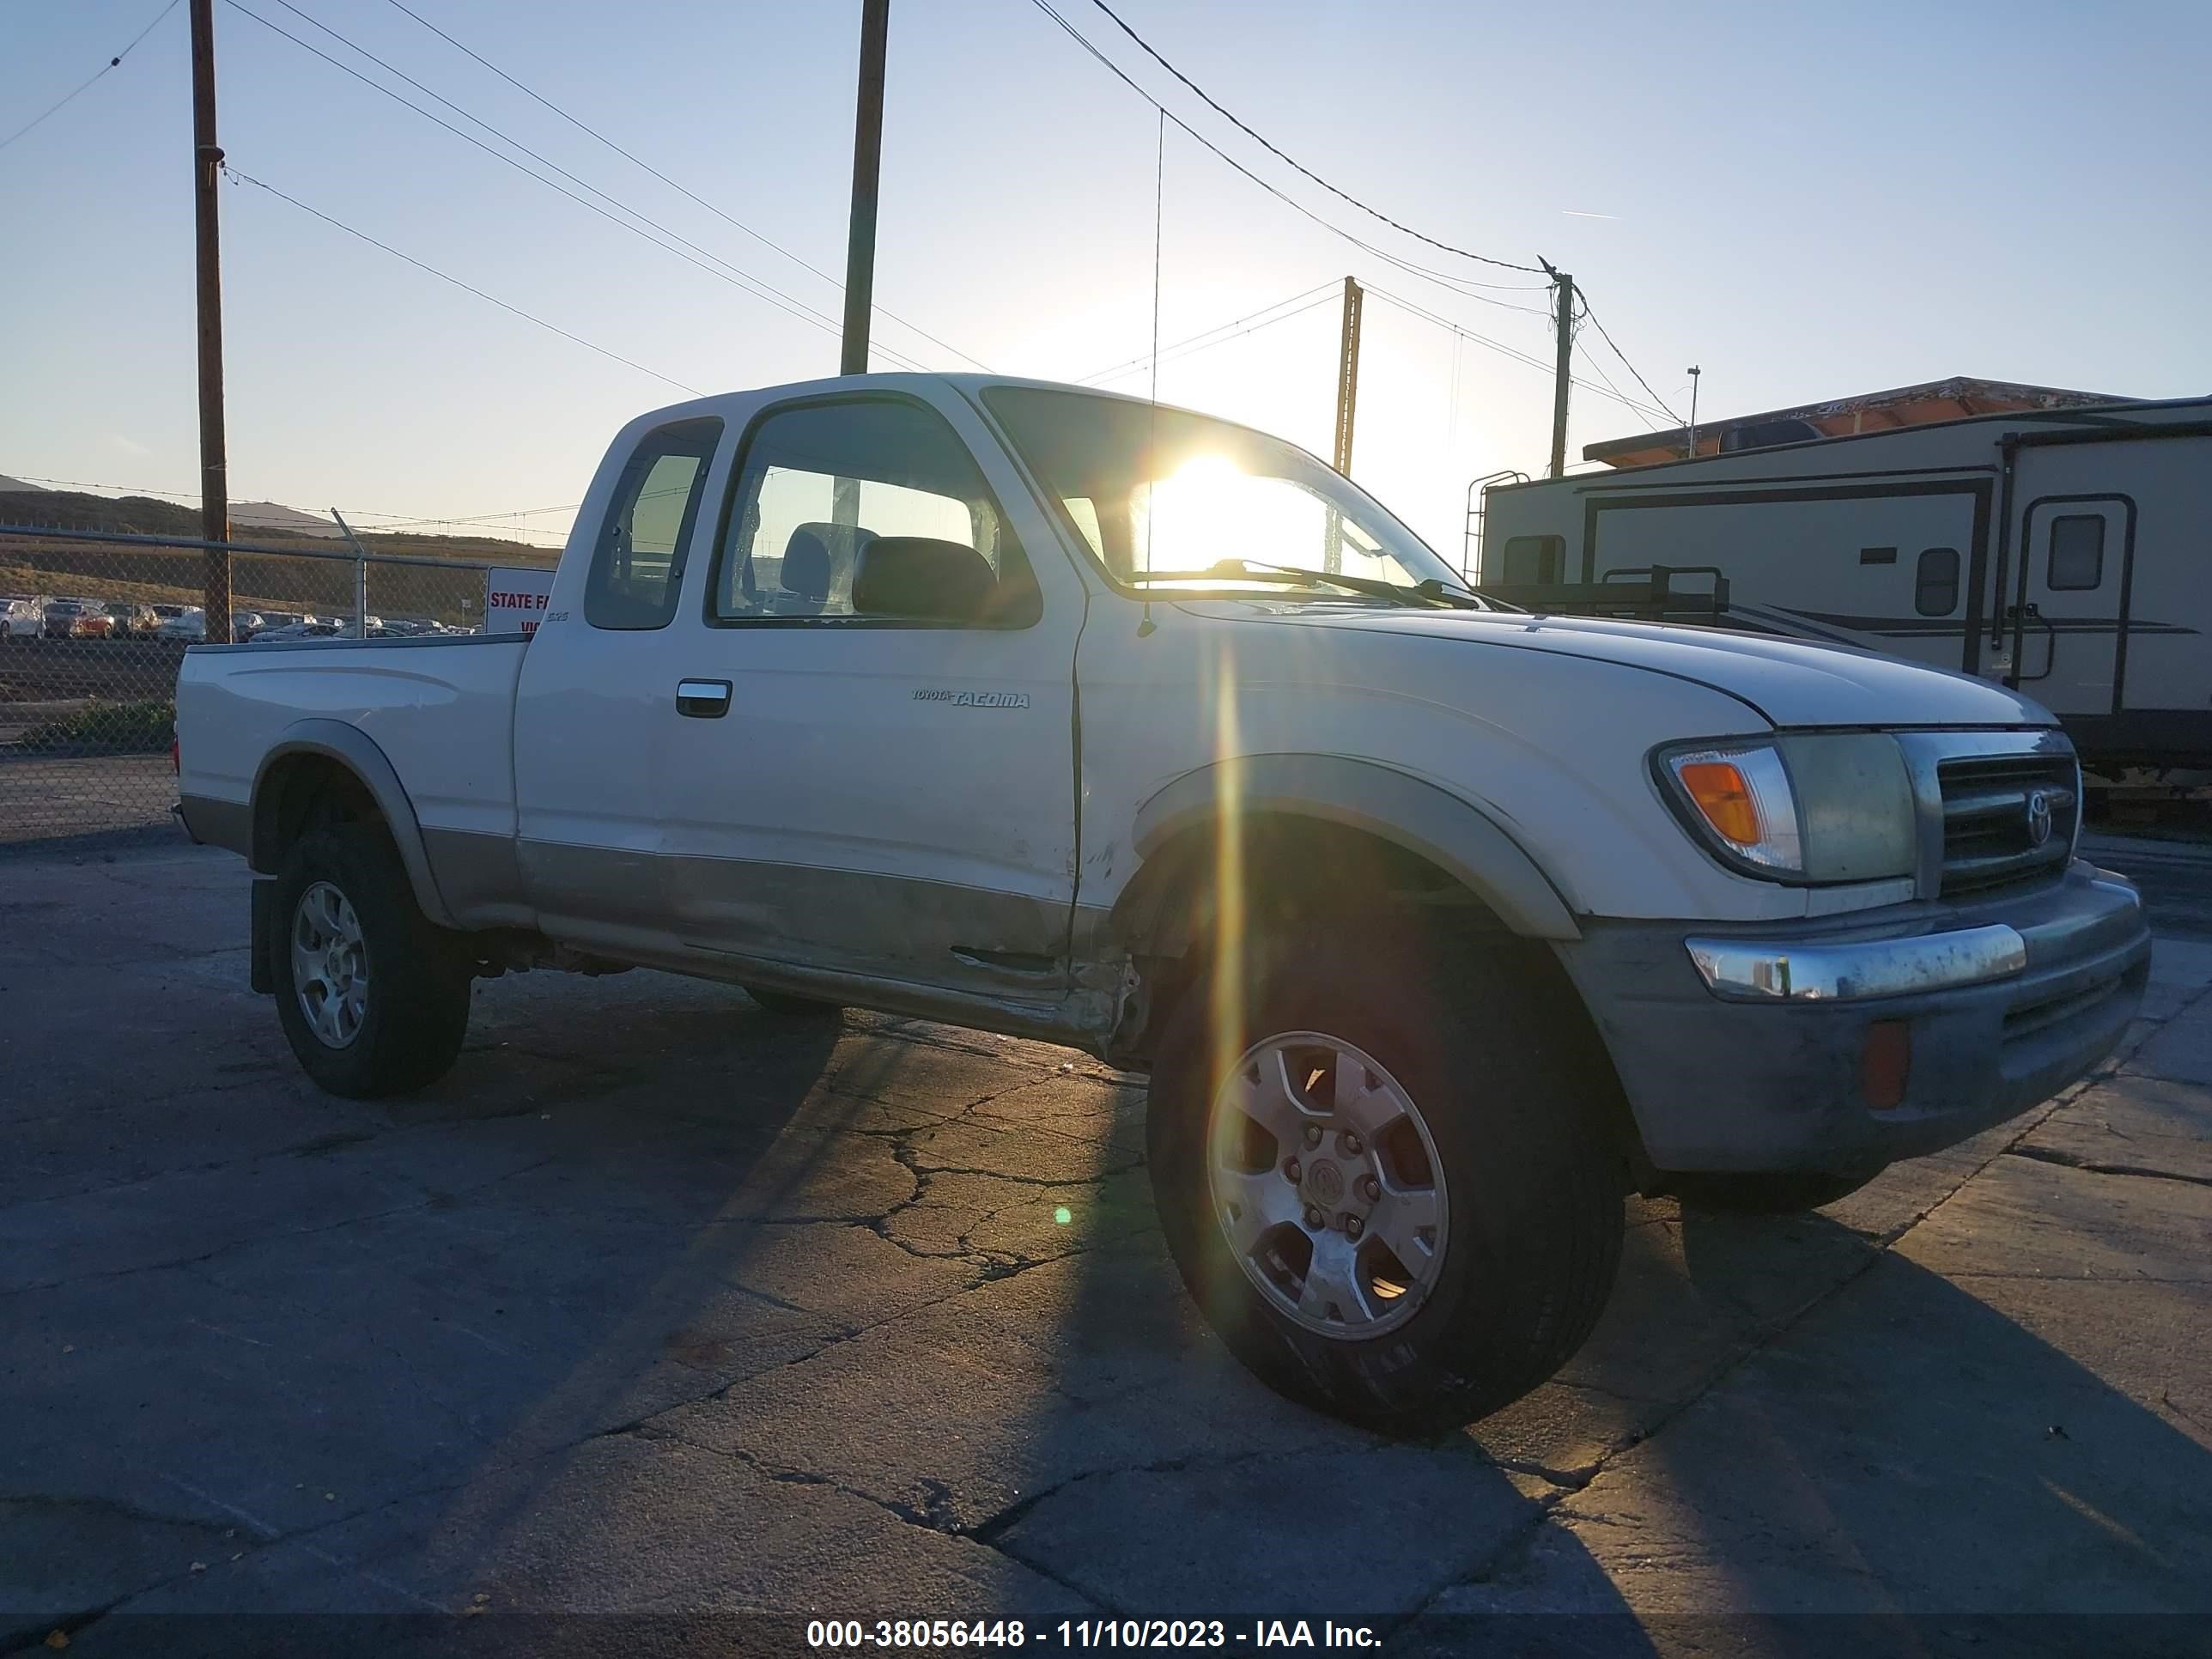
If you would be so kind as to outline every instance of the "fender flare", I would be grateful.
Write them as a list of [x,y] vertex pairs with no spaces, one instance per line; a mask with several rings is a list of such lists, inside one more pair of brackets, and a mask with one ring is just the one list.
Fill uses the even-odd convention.
[[[1148,862],[1178,836],[1218,817],[1225,808],[1247,814],[1300,817],[1361,830],[1413,854],[1444,871],[1486,902],[1515,935],[1571,942],[1582,938],[1572,909],[1557,884],[1510,833],[1485,809],[1420,778],[1376,762],[1332,755],[1281,753],[1244,757],[1210,764],[1180,776],[1151,796],[1137,811],[1133,848]],[[1152,933],[1166,896],[1159,881],[1146,882],[1142,867],[1113,906],[1115,931],[1124,940],[1142,939]]]
[[276,873],[273,848],[265,844],[271,821],[264,808],[264,787],[273,770],[289,757],[309,754],[331,760],[343,767],[368,790],[388,827],[420,909],[433,924],[449,928],[455,925],[437,887],[416,812],[395,769],[380,747],[358,727],[331,718],[307,718],[289,725],[264,755],[256,773],[252,791],[252,840],[249,864],[264,876]]

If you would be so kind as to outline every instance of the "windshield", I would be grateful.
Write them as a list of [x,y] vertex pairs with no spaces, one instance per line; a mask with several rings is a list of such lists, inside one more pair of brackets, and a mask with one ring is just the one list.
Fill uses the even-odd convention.
[[1074,527],[1109,574],[1122,583],[1197,579],[1210,588],[1248,580],[1280,588],[1283,571],[1310,572],[1317,588],[1335,574],[1410,588],[1427,580],[1462,590],[1457,573],[1383,508],[1333,469],[1291,445],[1229,423],[1131,400],[1048,389],[1000,386],[983,392],[984,400],[1039,480],[1061,503]]

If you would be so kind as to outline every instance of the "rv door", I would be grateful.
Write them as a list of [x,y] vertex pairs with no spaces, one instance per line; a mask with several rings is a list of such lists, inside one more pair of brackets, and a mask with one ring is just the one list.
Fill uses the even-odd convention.
[[2031,499],[2023,514],[2021,541],[2027,557],[2008,621],[2017,682],[2059,714],[2102,714],[2117,710],[2124,663],[2128,578],[2133,539],[2133,505],[2126,497],[2114,495],[2043,495]]

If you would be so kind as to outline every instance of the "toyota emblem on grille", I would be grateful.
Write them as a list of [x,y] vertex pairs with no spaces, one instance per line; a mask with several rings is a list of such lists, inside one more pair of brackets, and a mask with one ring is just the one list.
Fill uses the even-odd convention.
[[2027,834],[2031,846],[2041,847],[2050,840],[2053,826],[2052,793],[2046,789],[2037,788],[2029,792],[2025,800],[2025,814]]

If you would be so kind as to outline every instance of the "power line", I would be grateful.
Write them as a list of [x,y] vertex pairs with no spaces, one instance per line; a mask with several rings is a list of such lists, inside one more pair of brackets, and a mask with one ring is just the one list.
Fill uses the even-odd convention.
[[[1335,294],[1320,296],[1291,311],[1185,350],[1166,348],[1158,361],[1162,368],[1201,354],[1206,351],[1296,318],[1336,301]],[[1138,364],[1097,377],[1094,384],[1103,386],[1150,368],[1151,359]]]
[[1224,119],[1308,179],[1351,205],[1401,233],[1440,250],[1495,267],[1535,275],[1548,275],[1545,268],[1517,264],[1466,250],[1421,233],[1377,210],[1306,167],[1226,108],[1156,50],[1103,0],[1091,0],[1091,3],[1110,20],[1151,58]]
[[[570,179],[630,217],[625,219],[532,169],[288,31],[235,0],[228,0],[231,7],[327,64],[421,116],[497,160],[645,240],[798,319],[834,335],[842,335],[842,325],[586,183],[442,97],[439,100],[518,151]],[[902,368],[919,371],[922,365],[889,347],[878,346],[875,350]],[[383,62],[321,24],[316,25],[364,57],[389,69]],[[696,258],[684,247],[706,258]]]
[[[728,224],[842,292],[843,285],[838,279],[735,217],[549,100],[399,0],[389,0],[396,9],[571,125]],[[987,364],[878,303],[872,310],[986,373],[994,373]]]
[[71,102],[116,67],[173,11],[179,0],[168,0],[159,13],[118,52],[93,75],[27,123],[0,141],[0,149],[3,149],[26,136]]
[[696,397],[706,395],[697,389],[599,345],[498,298],[310,206],[291,196],[226,163],[223,168],[228,176],[264,191],[319,221],[368,243],[420,270],[539,327]]
[[[1399,270],[1435,283],[1464,297],[1521,312],[1533,309],[1492,298],[1475,289],[1499,285],[1474,283],[1412,262],[1364,240],[1325,218],[1242,163],[1162,104],[1079,31],[1047,0],[1030,0],[1095,60],[1180,130],[1243,177],[1316,225],[1370,255]],[[1547,283],[1511,287],[1504,291],[1540,292]]]
[[1595,327],[1605,342],[1657,406],[1680,426],[1686,423],[1666,404],[1620,348],[1589,306],[1585,291],[1581,295],[1581,316]]
[[[1362,284],[1368,294],[1472,343],[1477,343],[1551,376],[1555,373],[1555,364],[1510,345],[1467,329],[1428,309],[1370,283]],[[1598,396],[1607,397],[1638,413],[1650,413],[1648,407],[1620,394],[1617,388],[1571,376],[1571,383]]]
[[[1142,355],[1079,378],[1074,385],[1120,378],[1147,365],[1155,355],[1165,357],[1216,334],[1224,334],[1285,307],[1311,299],[1317,295],[1325,296],[1334,292],[1338,285],[1332,281],[1283,299],[1235,319],[1203,331],[1161,349],[1158,354]],[[1257,325],[1263,327],[1300,313],[1291,312]]]
[[1575,346],[1586,366],[1610,388],[1618,400],[1631,408],[1647,431],[1658,430],[1657,427],[1645,410],[1622,394],[1592,353],[1577,340]]

